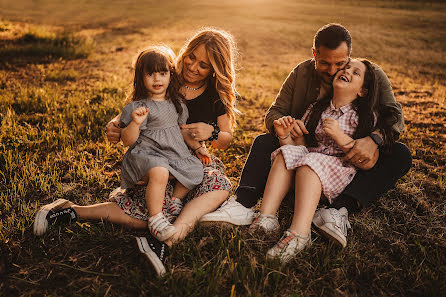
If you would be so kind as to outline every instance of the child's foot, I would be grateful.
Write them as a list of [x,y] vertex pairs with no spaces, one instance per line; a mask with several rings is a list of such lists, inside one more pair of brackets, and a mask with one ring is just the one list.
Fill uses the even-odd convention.
[[169,247],[164,243],[159,241],[151,236],[147,237],[136,237],[137,244],[139,249],[147,258],[156,271],[159,276],[161,276],[166,273],[165,260],[168,255],[169,251]]
[[175,226],[172,225],[163,214],[162,212],[159,213],[149,218],[148,225],[150,231],[158,240],[163,241],[167,240],[169,238],[174,234],[176,230]]
[[259,213],[258,215],[257,213],[257,217],[250,226],[249,229],[250,232],[254,232],[258,231],[269,232],[277,231],[280,227],[277,216],[273,215],[268,215]]
[[347,208],[343,207],[338,210],[334,208],[329,208],[325,209],[323,208],[316,210],[312,221],[315,226],[321,231],[324,236],[345,248],[347,244],[347,229],[351,229],[351,226],[348,220],[348,213]]
[[290,230],[286,230],[283,235],[277,244],[272,248],[268,250],[267,255],[267,259],[279,259],[282,264],[285,264],[292,260],[294,257],[306,247],[311,245],[311,232],[306,238]]
[[170,223],[173,223],[178,215],[179,215],[183,207],[183,204],[181,200],[177,198],[174,197],[170,198],[164,199],[163,206],[163,212],[164,216],[168,219]]
[[51,203],[43,206],[42,206],[36,214],[35,220],[34,222],[33,231],[36,236],[40,236],[44,234],[47,230],[49,225],[65,223],[68,224],[76,221],[77,215],[73,208],[70,207],[74,204],[67,200],[63,199],[59,199]]

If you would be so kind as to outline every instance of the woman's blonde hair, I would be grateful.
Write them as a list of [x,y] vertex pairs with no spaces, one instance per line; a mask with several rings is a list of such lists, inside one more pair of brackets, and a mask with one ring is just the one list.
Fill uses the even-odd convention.
[[203,28],[190,38],[186,45],[181,49],[177,58],[176,68],[180,78],[183,79],[183,64],[184,58],[192,53],[200,45],[204,43],[215,77],[211,73],[209,78],[211,83],[215,86],[217,92],[222,102],[225,106],[228,112],[230,118],[231,126],[234,127],[236,123],[236,114],[238,111],[235,107],[236,98],[235,79],[235,71],[236,45],[231,34],[225,31],[213,28]]

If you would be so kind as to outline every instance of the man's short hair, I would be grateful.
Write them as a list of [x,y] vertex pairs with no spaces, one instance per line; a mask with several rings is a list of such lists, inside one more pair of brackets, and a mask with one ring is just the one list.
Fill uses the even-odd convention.
[[325,25],[319,29],[316,33],[314,37],[313,43],[313,47],[316,53],[318,53],[320,46],[324,46],[331,50],[336,49],[342,42],[346,42],[348,47],[348,53],[350,56],[352,46],[351,43],[351,36],[349,31],[343,26],[339,24],[333,23]]

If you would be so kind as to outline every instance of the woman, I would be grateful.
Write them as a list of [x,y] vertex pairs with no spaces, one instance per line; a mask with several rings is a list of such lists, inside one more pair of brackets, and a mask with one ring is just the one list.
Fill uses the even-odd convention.
[[[219,149],[226,149],[232,141],[232,130],[235,124],[236,115],[235,102],[236,98],[235,83],[235,43],[231,35],[225,31],[206,28],[196,33],[181,50],[177,58],[177,70],[184,85],[181,91],[184,95],[189,113],[189,118],[186,125],[182,126],[183,133],[187,133],[197,141],[210,141],[213,147]],[[224,173],[224,167],[221,161],[215,157],[211,156],[212,163],[204,167],[204,177],[202,183],[190,192],[187,197],[188,201],[173,224],[176,228],[176,233],[165,242],[160,242],[152,237],[144,238],[137,238],[139,248],[146,256],[159,274],[165,273],[164,261],[169,247],[181,240],[191,231],[196,223],[203,215],[213,211],[226,199],[232,188],[231,183]],[[131,228],[147,228],[147,210],[144,203],[145,186],[141,186],[133,190],[125,192],[118,188],[110,194],[109,202],[87,206],[78,206],[61,199],[51,204],[42,207],[36,217],[45,217],[45,224],[51,223],[51,218],[62,218],[65,213],[67,220],[77,219],[71,217],[73,213],[67,208],[61,211],[62,207],[71,206],[80,219],[105,219],[111,222],[121,224]],[[119,127],[120,115],[110,121],[106,127],[108,140],[113,143],[117,143],[120,138],[121,129]],[[166,201],[174,207],[178,206],[171,200],[173,187],[169,185],[166,190]]]

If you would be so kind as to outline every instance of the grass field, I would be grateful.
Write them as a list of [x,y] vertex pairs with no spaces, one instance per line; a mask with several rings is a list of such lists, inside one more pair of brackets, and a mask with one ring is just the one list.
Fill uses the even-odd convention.
[[[182,1],[57,1],[48,0],[32,1],[0,1],[0,296],[329,296],[446,296],[446,274],[446,4],[439,2],[396,1],[268,1],[264,0]],[[145,234],[105,222],[86,222],[54,229],[40,238],[33,237],[32,230],[33,218],[39,207],[60,197],[82,204],[105,201],[110,191],[119,185],[120,163],[125,149],[122,145],[114,146],[105,141],[104,126],[122,107],[131,76],[130,65],[137,51],[148,44],[165,43],[178,52],[186,39],[202,26],[214,26],[230,31],[238,43],[237,89],[242,97],[237,106],[241,111],[233,142],[228,151],[213,151],[226,165],[228,174],[235,186],[254,137],[264,131],[263,116],[289,72],[297,63],[311,57],[312,38],[318,27],[330,22],[340,22],[349,29],[353,38],[353,56],[370,58],[383,68],[391,80],[397,100],[402,104],[407,128],[401,139],[411,150],[414,158],[412,170],[398,182],[397,186],[364,211],[350,217],[353,228],[349,234],[347,248],[341,250],[314,232],[313,245],[288,266],[280,267],[266,262],[264,255],[275,239],[249,237],[245,227],[232,228],[199,226],[185,240],[174,247],[168,262],[169,274],[159,279],[137,250],[133,236]],[[290,207],[285,206],[279,211],[282,228],[289,224]]]

